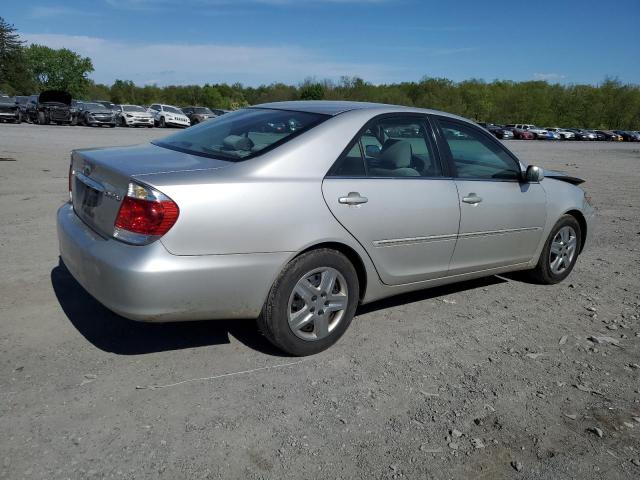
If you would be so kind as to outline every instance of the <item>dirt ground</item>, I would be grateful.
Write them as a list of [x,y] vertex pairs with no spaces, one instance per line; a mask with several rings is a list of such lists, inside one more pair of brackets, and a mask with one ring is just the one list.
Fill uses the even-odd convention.
[[[532,285],[519,276],[489,278],[402,296],[362,307],[341,342],[320,355],[304,359],[286,358],[267,344],[250,321],[223,321],[167,325],[139,324],[112,314],[87,295],[59,264],[54,212],[66,200],[69,151],[75,147],[138,144],[168,133],[158,129],[108,129],[0,124],[0,478],[76,479],[101,478],[385,479],[390,478],[640,479],[640,144],[514,141],[507,143],[525,162],[567,171],[583,179],[599,215],[592,239],[568,280],[556,286]],[[615,343],[593,343],[591,336],[609,336]]]

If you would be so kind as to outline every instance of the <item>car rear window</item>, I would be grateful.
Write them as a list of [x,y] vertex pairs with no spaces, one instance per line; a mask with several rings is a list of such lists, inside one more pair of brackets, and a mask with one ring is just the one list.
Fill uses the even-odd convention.
[[229,113],[180,132],[153,143],[159,146],[197,155],[239,161],[255,157],[288,141],[292,138],[317,125],[329,117],[325,115],[303,112],[270,109],[248,108]]

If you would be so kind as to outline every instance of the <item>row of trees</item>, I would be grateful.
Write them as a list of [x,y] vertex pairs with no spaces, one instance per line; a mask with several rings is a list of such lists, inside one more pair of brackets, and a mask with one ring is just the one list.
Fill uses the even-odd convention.
[[607,79],[599,85],[569,85],[551,84],[545,81],[531,81],[525,82],[499,81],[487,82],[475,79],[459,82],[438,78],[425,78],[419,82],[375,85],[358,78],[343,78],[340,82],[308,80],[297,86],[276,83],[255,88],[241,85],[214,84],[158,87],[154,85],[139,87],[128,81],[118,80],[112,85],[90,85],[86,98],[105,98],[117,103],[149,104],[159,102],[177,105],[195,105],[232,109],[265,102],[304,99],[350,100],[388,103],[443,110],[481,121],[500,123],[531,123],[547,126],[629,129],[634,130],[640,129],[640,86],[623,84],[615,79]]
[[194,105],[231,109],[265,102],[304,99],[350,100],[389,103],[443,110],[481,121],[500,123],[533,123],[545,126],[585,127],[590,128],[640,129],[640,85],[628,85],[610,77],[599,85],[562,85],[539,81],[518,82],[498,80],[491,82],[475,79],[457,82],[442,78],[425,78],[421,81],[376,85],[356,77],[344,77],[338,82],[309,79],[298,85],[278,83],[253,87],[240,84],[214,84],[159,87],[155,85],[138,86],[128,80],[116,80],[112,85],[96,84],[88,78],[93,69],[91,59],[82,57],[67,49],[56,50],[40,45],[24,46],[14,28],[0,17],[0,91],[16,94],[29,94],[47,89],[64,89],[79,99],[106,99],[116,103]]

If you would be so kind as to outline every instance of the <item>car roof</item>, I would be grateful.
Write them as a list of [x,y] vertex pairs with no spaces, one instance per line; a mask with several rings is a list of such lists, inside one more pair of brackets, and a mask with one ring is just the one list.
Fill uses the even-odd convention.
[[[249,108],[260,108],[296,111],[328,115],[333,116],[349,111],[371,109],[371,110],[408,112],[427,113],[437,114],[454,118],[462,118],[449,113],[434,110],[417,108],[397,105],[378,103],[365,102],[345,101],[306,100],[308,101],[291,101],[275,102],[260,104]],[[467,118],[462,120],[468,121]]]

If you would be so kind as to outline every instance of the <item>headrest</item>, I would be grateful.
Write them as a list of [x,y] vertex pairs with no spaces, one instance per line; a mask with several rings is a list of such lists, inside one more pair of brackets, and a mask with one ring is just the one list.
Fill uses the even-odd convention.
[[247,137],[236,135],[230,135],[224,138],[223,143],[224,147],[231,150],[237,150],[250,151],[254,145],[252,140]]
[[382,164],[391,164],[395,168],[403,168],[410,167],[412,159],[412,148],[409,142],[401,140],[389,139],[384,144],[379,158]]

